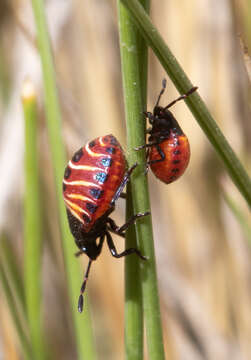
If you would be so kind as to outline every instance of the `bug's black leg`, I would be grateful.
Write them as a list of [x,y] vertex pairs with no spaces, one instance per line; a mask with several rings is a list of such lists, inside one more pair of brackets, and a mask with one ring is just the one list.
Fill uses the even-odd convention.
[[138,164],[136,162],[135,164],[131,166],[125,174],[123,179],[112,200],[111,201],[111,205],[113,205],[117,199],[118,199],[127,183],[129,181],[131,174],[135,168],[136,168]]
[[147,260],[147,258],[143,256],[139,250],[135,248],[131,248],[127,249],[120,253],[117,253],[117,251],[114,244],[111,236],[109,232],[106,232],[106,237],[108,246],[112,255],[113,256],[117,258],[123,257],[134,253],[139,256],[142,260]]
[[149,170],[149,165],[150,167],[148,160],[150,152],[150,150],[151,149],[147,148],[146,155],[146,165],[144,173],[144,175],[148,175],[147,174]]
[[144,112],[142,113],[146,116],[145,117],[149,119],[149,123],[152,124],[153,124],[155,119],[154,115],[150,112]]
[[80,250],[74,254],[76,257],[77,257],[85,253],[83,250]]
[[110,226],[111,230],[115,233],[119,235],[124,233],[130,225],[134,223],[137,219],[145,216],[150,215],[150,212],[147,212],[143,213],[139,213],[133,216],[123,225],[121,227],[117,226],[113,219],[109,218],[108,216],[107,221],[107,222]]
[[78,300],[78,311],[81,313],[83,310],[84,301],[83,294],[85,290],[87,281],[88,279],[89,274],[92,261],[93,260],[89,259],[88,265],[85,273],[83,282],[81,286],[79,299]]
[[159,143],[159,141],[156,142],[148,143],[135,148],[133,149],[137,151],[142,149],[145,148],[149,148],[155,145],[158,145]]
[[120,198],[127,199],[127,196],[125,192],[123,192],[120,194]]
[[161,149],[158,143],[156,146],[156,147],[161,158],[160,159],[152,160],[147,163],[148,166],[155,163],[164,161],[166,157],[165,156],[164,152]]

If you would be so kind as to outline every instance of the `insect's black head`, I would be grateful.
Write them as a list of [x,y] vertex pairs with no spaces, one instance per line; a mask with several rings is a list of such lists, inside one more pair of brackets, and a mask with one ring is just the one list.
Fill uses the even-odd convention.
[[172,114],[168,109],[174,105],[177,102],[186,98],[190,95],[197,90],[197,87],[193,87],[186,93],[180,96],[164,107],[159,106],[160,99],[164,92],[166,87],[166,82],[165,78],[162,82],[162,88],[159,94],[156,104],[154,108],[153,113],[147,112],[145,114],[149,119],[150,124],[152,125],[152,129],[148,132],[152,136],[151,140],[158,137],[165,138],[169,136],[171,132],[178,135],[182,135],[183,132],[179,125],[177,121]]
[[178,134],[183,134],[183,133],[177,121],[173,115],[169,110],[164,108],[160,106],[155,106],[153,114],[153,117],[149,120],[152,125],[152,129],[151,133],[153,134],[157,133],[169,135],[171,131]]

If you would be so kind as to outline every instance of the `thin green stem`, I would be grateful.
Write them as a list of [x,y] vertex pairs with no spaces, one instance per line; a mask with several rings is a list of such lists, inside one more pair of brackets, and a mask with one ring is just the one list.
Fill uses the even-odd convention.
[[236,219],[239,223],[241,227],[243,232],[248,240],[248,241],[251,246],[251,227],[250,223],[246,217],[245,216],[243,212],[235,201],[224,191],[223,192],[223,196],[228,206],[232,212]]
[[[118,4],[119,8],[120,34],[120,42],[124,93],[127,129],[128,159],[129,166],[136,162],[140,164],[133,174],[131,183],[133,206],[135,213],[146,211],[150,209],[150,205],[147,178],[144,174],[145,156],[144,152],[136,152],[133,148],[145,142],[145,122],[142,115],[143,103],[145,99],[142,101],[142,94],[146,92],[142,88],[141,81],[145,87],[146,82],[142,77],[142,72],[140,66],[137,32],[131,20],[130,14],[120,1]],[[140,270],[143,299],[144,316],[146,327],[147,340],[149,359],[156,360],[164,359],[164,350],[160,314],[157,281],[154,250],[151,218],[149,217],[137,221],[135,226],[139,247],[142,253],[148,257],[146,262],[140,261]],[[132,353],[127,353],[128,358],[132,359],[136,359]],[[136,326],[141,326],[141,322],[135,323],[133,331],[135,331]],[[129,276],[132,278],[133,274]]]
[[[251,181],[247,173],[211,115],[208,110],[205,104],[202,100],[197,92],[190,96],[185,100],[197,121],[222,160],[230,177],[250,206],[251,206]],[[130,11],[134,18],[135,23],[149,45],[152,49],[176,87],[181,94],[186,93],[192,86],[191,82],[160,35],[158,31],[151,22],[150,18],[138,0],[122,0],[122,1]]]
[[42,238],[42,230],[40,208],[40,203],[39,192],[40,194],[39,182],[37,136],[37,116],[36,99],[34,91],[30,82],[26,81],[23,88],[23,106],[25,122],[25,188],[24,211],[24,241],[25,245],[24,256],[24,273],[25,293],[27,316],[31,341],[33,357],[37,359],[46,359],[46,354],[44,346],[41,315],[41,272]]
[[82,279],[80,274],[78,261],[73,255],[75,251],[74,244],[67,222],[65,208],[62,195],[62,181],[64,172],[64,168],[66,164],[65,152],[63,144],[61,128],[61,116],[56,86],[55,75],[51,50],[45,15],[44,1],[40,0],[32,0],[33,9],[37,31],[37,35],[38,45],[40,53],[42,65],[45,95],[46,115],[49,138],[55,177],[56,189],[63,246],[67,277],[67,282],[75,328],[75,332],[79,358],[95,359],[96,357],[89,313],[88,306],[85,306],[85,312],[82,316],[76,311],[77,305],[77,300]]
[[[143,325],[142,292],[140,280],[139,261],[136,256],[127,256],[125,259],[125,359],[130,360],[138,360],[143,359]],[[127,231],[126,236],[126,248],[137,248],[137,244],[135,226],[131,225]],[[128,219],[132,216],[133,210],[131,188],[129,183],[127,186],[126,217]]]
[[0,264],[0,280],[9,310],[14,323],[21,346],[24,357],[26,360],[32,359],[30,345],[27,338],[24,327],[20,319],[18,312],[16,308],[16,305],[14,300],[15,296],[12,292],[10,288],[9,283],[4,270],[2,264]]

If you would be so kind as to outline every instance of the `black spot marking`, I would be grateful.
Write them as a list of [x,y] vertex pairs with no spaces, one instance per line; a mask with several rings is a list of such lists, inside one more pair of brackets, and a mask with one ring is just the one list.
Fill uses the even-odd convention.
[[180,155],[181,153],[181,151],[180,150],[177,150],[173,151],[173,154],[176,155]]
[[88,211],[89,210],[92,215],[96,210],[97,208],[97,205],[90,203],[86,203],[86,207]]
[[64,178],[67,179],[69,178],[71,174],[71,170],[69,166],[67,166],[64,173]]
[[172,162],[173,164],[177,164],[180,163],[180,160],[173,160]]
[[103,191],[95,188],[91,188],[93,189],[90,189],[90,193],[95,199],[99,199],[103,194]]
[[83,156],[83,152],[82,148],[78,150],[74,155],[72,159],[73,162],[78,162],[81,158]]
[[63,191],[65,191],[67,187],[67,186],[64,182],[63,184]]
[[179,169],[177,168],[175,168],[171,170],[174,174],[175,173],[179,172]]
[[86,224],[90,223],[91,220],[90,219],[86,214],[83,214],[82,217],[85,223],[88,223]]
[[89,147],[91,148],[95,146],[96,144],[96,142],[95,141],[91,141],[90,143],[89,141]]
[[113,136],[111,136],[110,139],[110,144],[113,145],[117,146],[118,144],[117,139]]
[[107,147],[106,150],[106,152],[110,154],[114,154],[116,150],[114,147]]

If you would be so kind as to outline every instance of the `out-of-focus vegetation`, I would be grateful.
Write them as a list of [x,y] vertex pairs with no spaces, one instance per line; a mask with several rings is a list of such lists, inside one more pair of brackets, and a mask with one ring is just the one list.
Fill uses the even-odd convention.
[[[247,240],[247,226],[245,232],[222,195],[222,188],[234,201],[246,222],[250,221],[250,214],[246,204],[226,174],[222,164],[183,102],[173,107],[173,112],[191,143],[191,162],[184,176],[172,185],[161,184],[150,172],[149,178],[160,296],[165,348],[169,359],[247,359],[251,357],[250,335],[251,331],[250,246]],[[29,352],[29,345],[22,278],[24,266],[23,215],[24,181],[24,123],[20,97],[22,81],[28,74],[38,88],[38,107],[40,118],[38,127],[40,196],[42,216],[42,312],[46,346],[51,357],[63,359],[76,358],[76,346],[66,285],[51,159],[44,113],[41,70],[36,45],[31,4],[26,1],[6,1],[1,2],[0,21],[0,161],[0,229],[1,235],[0,254],[1,295],[0,354],[7,359],[18,359]],[[250,138],[251,134],[249,100],[250,88],[248,50],[251,46],[250,21],[247,1],[213,1],[207,0],[190,2],[164,1],[152,2],[151,14],[153,21],[193,83],[198,86],[201,94],[228,140],[250,174]],[[113,133],[125,147],[125,130],[116,5],[115,1],[71,1],[51,0],[46,2],[49,26],[53,47],[61,109],[63,116],[63,137],[69,156],[85,142],[100,135]],[[92,320],[99,359],[122,359],[123,350],[123,260],[112,259],[106,247],[93,267],[88,284],[88,290],[92,311]],[[150,52],[147,110],[152,110],[163,79],[166,75],[155,56]],[[124,222],[124,201],[119,199],[114,217],[119,224]],[[163,105],[178,95],[174,87],[169,80],[167,91],[162,100]],[[79,261],[85,269],[88,259],[83,256]],[[123,240],[115,238],[118,247],[123,249]]]

